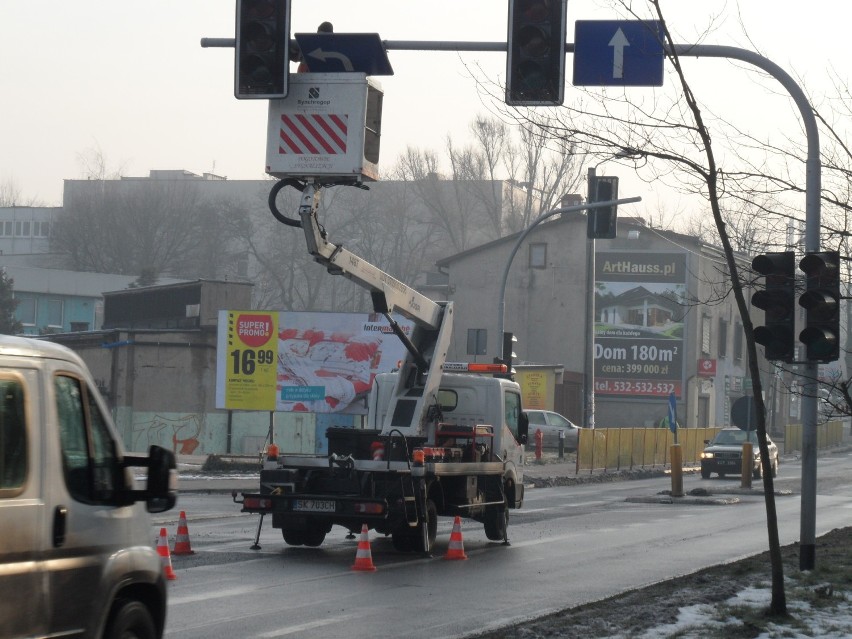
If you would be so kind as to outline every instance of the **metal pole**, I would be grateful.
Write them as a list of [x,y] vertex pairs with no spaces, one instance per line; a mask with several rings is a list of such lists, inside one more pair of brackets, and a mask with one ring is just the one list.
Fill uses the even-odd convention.
[[[586,293],[585,308],[586,312],[585,325],[584,389],[584,427],[589,428],[595,428],[595,385],[594,366],[595,316],[595,251],[596,243],[594,238],[588,238],[586,246]],[[588,168],[587,185],[587,202],[592,202],[594,198],[593,189],[596,177],[596,165]]]
[[[790,75],[775,63],[754,52],[734,47],[711,45],[673,45],[678,56],[711,57],[737,59],[758,67],[779,81],[793,99],[801,115],[807,137],[805,248],[806,252],[820,251],[820,234],[821,212],[820,208],[821,170],[819,151],[819,134],[816,118],[806,95]],[[808,362],[802,365],[802,427],[802,485],[800,531],[800,570],[813,570],[815,563],[815,535],[817,466],[816,450],[817,438],[816,425],[817,421],[818,363]],[[671,53],[670,47],[666,46],[666,52]]]

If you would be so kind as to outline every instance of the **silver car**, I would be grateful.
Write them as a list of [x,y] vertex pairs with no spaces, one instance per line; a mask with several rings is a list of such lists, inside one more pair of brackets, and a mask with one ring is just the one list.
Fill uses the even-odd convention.
[[581,427],[576,425],[560,414],[552,411],[542,410],[527,410],[526,413],[529,419],[529,447],[534,447],[536,430],[541,430],[543,437],[543,448],[559,448],[559,434],[560,430],[564,432],[564,451],[576,451],[578,445],[579,431]]

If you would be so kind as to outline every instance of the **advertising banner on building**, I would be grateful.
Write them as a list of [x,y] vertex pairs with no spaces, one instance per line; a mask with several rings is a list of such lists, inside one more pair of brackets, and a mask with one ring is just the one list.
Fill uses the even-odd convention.
[[633,397],[668,397],[672,392],[679,399],[682,394],[685,316],[688,309],[686,302],[686,253],[600,252],[596,254],[595,317],[595,393],[599,395]]
[[[220,311],[218,332],[216,406],[221,409],[366,414],[366,400],[376,373],[393,371],[407,353],[384,318],[378,314],[247,311]],[[405,333],[410,334],[414,324],[402,318],[396,318]]]

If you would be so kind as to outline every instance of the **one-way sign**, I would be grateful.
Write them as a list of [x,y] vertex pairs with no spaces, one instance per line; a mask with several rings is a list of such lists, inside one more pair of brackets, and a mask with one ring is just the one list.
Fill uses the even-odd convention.
[[660,21],[575,21],[574,71],[573,82],[574,86],[663,86],[664,48],[662,38],[662,27]]

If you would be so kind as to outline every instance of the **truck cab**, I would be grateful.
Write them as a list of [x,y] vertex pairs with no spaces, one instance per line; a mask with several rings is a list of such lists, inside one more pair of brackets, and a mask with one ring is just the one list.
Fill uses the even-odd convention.
[[[161,512],[175,505],[177,479],[174,454],[154,445],[147,456],[126,455],[93,379],[79,356],[63,346],[35,339],[0,336],[0,557],[0,637],[67,636],[101,638],[137,637],[154,639],[162,636],[166,611],[166,588],[161,559],[152,545],[148,512]],[[137,490],[132,467],[147,467],[146,488]]]

